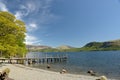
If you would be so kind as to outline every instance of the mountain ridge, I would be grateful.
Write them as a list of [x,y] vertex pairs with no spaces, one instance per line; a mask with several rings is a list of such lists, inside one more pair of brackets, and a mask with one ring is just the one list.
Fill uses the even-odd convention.
[[120,39],[118,40],[114,40],[102,42],[97,42],[93,41],[95,42],[90,42],[88,43],[84,46],[80,48],[77,48],[66,45],[62,45],[55,48],[51,47],[52,46],[38,45],[27,45],[28,50],[38,51],[45,52],[72,52],[87,51],[103,51],[116,50],[120,50]]
[[81,48],[84,48],[92,50],[120,50],[120,40],[110,40],[112,41],[99,42],[92,42],[88,43],[84,46]]

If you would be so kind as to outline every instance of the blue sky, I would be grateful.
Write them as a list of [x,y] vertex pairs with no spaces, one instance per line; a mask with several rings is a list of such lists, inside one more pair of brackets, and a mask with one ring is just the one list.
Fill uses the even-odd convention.
[[62,45],[69,45],[75,47],[81,47],[85,45],[87,43],[93,41],[101,41],[99,42],[106,41],[120,39],[120,1],[118,0],[0,0],[0,10],[3,11],[8,11],[15,15],[17,19],[20,19],[26,23],[26,27],[27,31],[26,36],[26,44],[43,45],[45,45],[55,47]]

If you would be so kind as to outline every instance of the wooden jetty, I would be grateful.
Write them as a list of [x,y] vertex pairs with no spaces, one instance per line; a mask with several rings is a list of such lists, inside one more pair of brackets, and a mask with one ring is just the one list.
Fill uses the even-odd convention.
[[26,64],[24,63],[30,64],[34,64],[38,63],[36,64],[43,63],[51,63],[62,62],[67,61],[68,56],[66,55],[58,55],[56,56],[52,56],[38,57],[40,56],[36,57],[32,57],[20,58],[0,58],[0,63],[5,63],[18,64]]

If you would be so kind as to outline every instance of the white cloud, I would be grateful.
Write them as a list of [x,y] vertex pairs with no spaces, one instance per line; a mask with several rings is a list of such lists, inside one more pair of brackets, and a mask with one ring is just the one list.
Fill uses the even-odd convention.
[[35,23],[31,23],[29,26],[33,28],[37,28],[37,25]]
[[31,23],[27,25],[27,29],[29,32],[34,31],[38,28],[37,24],[35,23]]
[[26,41],[25,43],[30,45],[39,44],[40,44],[42,40],[40,40],[36,37],[31,35],[26,34],[26,39],[25,37]]
[[33,1],[33,3],[29,2],[26,4],[24,4],[20,5],[20,9],[17,11],[16,11],[15,15],[17,19],[22,19],[24,17],[28,16],[30,13],[35,12],[36,12],[37,8],[36,3],[35,5]]
[[27,3],[26,8],[30,11],[28,12],[32,12],[36,10],[37,9],[35,4],[33,3]]
[[20,9],[25,9],[27,8],[23,5],[20,5]]
[[56,14],[51,13],[49,9],[46,9],[41,13],[40,18],[41,19],[40,22],[42,24],[48,24],[54,22],[55,20],[60,18],[61,17],[54,15]]
[[3,11],[8,11],[8,10],[5,4],[1,2],[0,3],[0,10]]
[[15,15],[17,19],[21,19],[22,21],[22,18],[28,16],[29,14],[29,9],[28,9],[23,5],[20,6],[21,10],[16,11]]
[[23,15],[20,11],[17,11],[15,15],[16,18],[18,19],[22,19]]
[[51,8],[53,1],[54,0],[36,0],[34,1],[30,0],[26,0],[25,2],[19,5],[19,9],[16,11],[15,15],[17,19],[20,19],[25,21],[27,25],[27,27],[26,27],[28,32],[32,32],[38,30],[36,29],[40,29],[40,27],[45,26],[43,25],[49,24],[54,22],[54,24],[56,20],[60,19],[60,17],[56,15],[53,13],[52,14]]
[[51,11],[52,4],[54,0],[45,0],[43,1],[44,5],[42,5],[41,10],[42,10],[39,16],[39,20],[40,18],[39,23],[44,24],[49,24],[54,22],[59,19],[61,19],[61,17],[55,14]]
[[[21,18],[25,16],[28,16],[29,14],[32,15],[38,14],[39,11],[39,16],[38,16],[41,20],[41,22],[45,22],[44,23],[49,20],[46,20],[51,18],[52,20],[53,16],[55,17],[55,15],[52,14],[50,8],[52,5],[52,1],[54,0],[38,0],[40,1],[36,0],[34,2],[31,0],[30,1],[26,1],[26,3],[20,5],[20,9],[18,11],[17,10],[15,15],[19,15],[18,18]],[[46,16],[48,17],[45,17]]]

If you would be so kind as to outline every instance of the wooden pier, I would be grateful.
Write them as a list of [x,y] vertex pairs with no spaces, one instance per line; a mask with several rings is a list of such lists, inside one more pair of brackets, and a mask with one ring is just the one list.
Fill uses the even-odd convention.
[[0,58],[0,63],[5,63],[18,64],[33,64],[46,63],[54,63],[67,61],[68,56],[66,55],[59,55],[55,56],[51,56],[39,57],[40,56],[36,57],[32,57],[28,56],[25,58]]

